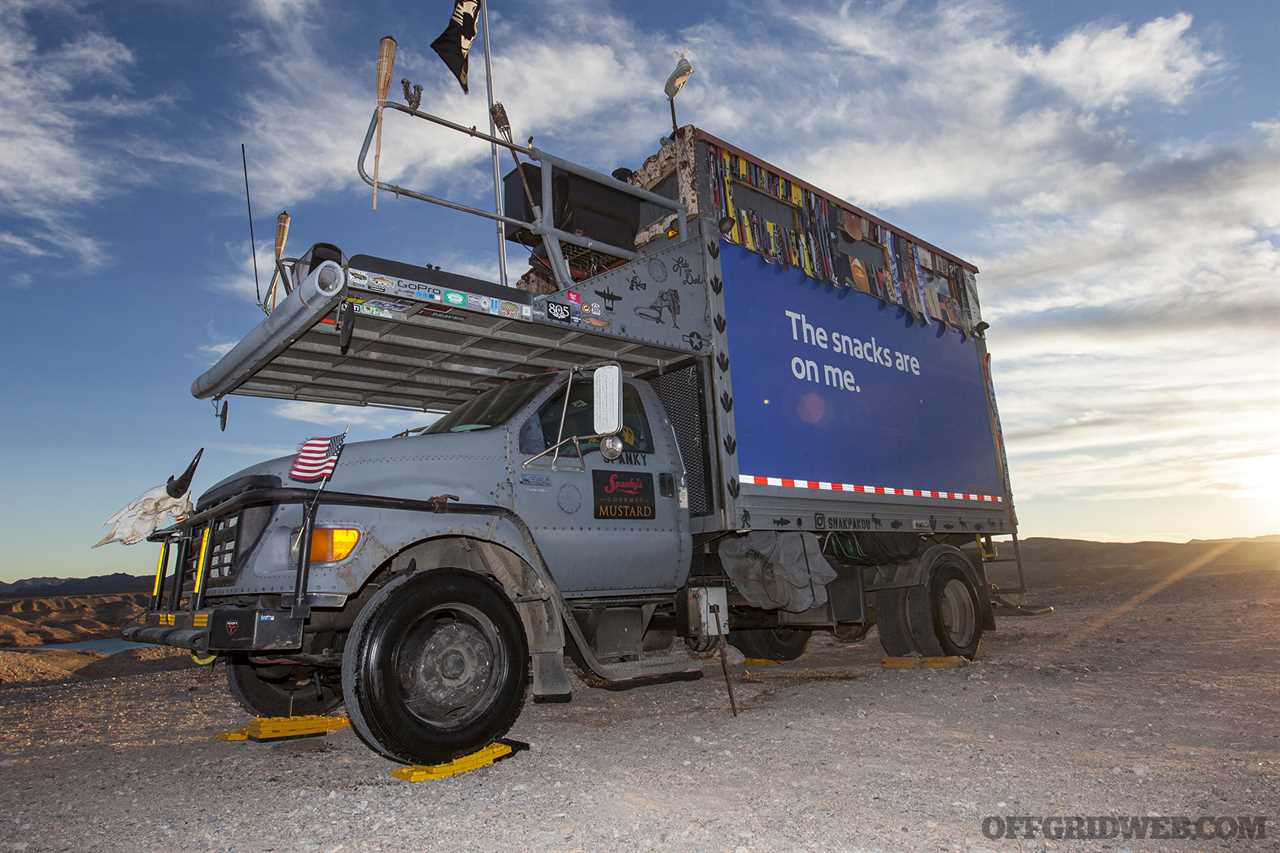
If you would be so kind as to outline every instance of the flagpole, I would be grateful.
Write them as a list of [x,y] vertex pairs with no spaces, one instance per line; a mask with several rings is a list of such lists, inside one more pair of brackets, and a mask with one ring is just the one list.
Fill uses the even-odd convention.
[[[489,27],[489,0],[480,0],[482,15],[483,39],[489,119],[489,133],[491,137],[496,135],[496,127],[492,112],[494,101],[494,95]],[[497,143],[491,142],[491,155],[494,189],[495,211],[500,216],[505,214]],[[508,286],[507,260],[506,255],[505,224],[499,220],[496,224],[498,247],[500,282],[503,286]]]
[[[332,476],[333,471],[326,474],[312,499],[310,506],[304,511],[304,522],[294,543],[293,547],[296,549],[300,547],[303,536],[307,526],[305,522],[306,516],[315,511],[317,505],[322,492]],[[335,471],[340,458],[341,454],[345,449],[346,439],[349,434],[350,424],[344,429],[343,438],[343,442],[334,463],[333,470]]]

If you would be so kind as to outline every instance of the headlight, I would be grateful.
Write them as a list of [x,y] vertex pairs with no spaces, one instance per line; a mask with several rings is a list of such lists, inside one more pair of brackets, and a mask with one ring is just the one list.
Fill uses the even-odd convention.
[[310,557],[312,563],[341,561],[350,555],[360,540],[360,530],[349,528],[314,528],[312,535]]

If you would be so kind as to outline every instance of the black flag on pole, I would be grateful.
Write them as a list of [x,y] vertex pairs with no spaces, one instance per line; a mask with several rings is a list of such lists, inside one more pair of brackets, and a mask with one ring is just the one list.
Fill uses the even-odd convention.
[[431,45],[459,81],[465,94],[468,90],[469,51],[477,33],[476,23],[479,4],[478,0],[455,0],[453,12],[447,28]]

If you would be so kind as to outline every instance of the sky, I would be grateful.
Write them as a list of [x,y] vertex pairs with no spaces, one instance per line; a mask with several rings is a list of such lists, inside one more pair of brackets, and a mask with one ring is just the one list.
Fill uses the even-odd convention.
[[[1244,537],[1280,532],[1280,335],[1280,53],[1280,9],[1270,0],[1219,2],[809,2],[646,2],[493,0],[494,84],[520,138],[605,171],[644,159],[670,124],[661,84],[682,52],[697,70],[678,102],[681,117],[976,263],[1022,535],[1121,540]],[[302,439],[351,426],[354,439],[378,437],[425,421],[422,415],[233,397],[228,431],[220,434],[210,403],[190,397],[190,381],[259,321],[239,151],[246,145],[260,268],[267,268],[276,213],[290,210],[294,252],[323,239],[346,249],[495,278],[494,228],[481,220],[386,196],[375,214],[354,165],[373,105],[377,39],[394,33],[400,46],[396,72],[424,85],[423,107],[468,125],[486,123],[479,55],[467,98],[428,46],[449,19],[449,1],[226,0],[3,0],[0,4],[0,292],[7,310],[0,339],[0,536],[0,578],[148,571],[152,546],[91,548],[106,517],[206,449],[194,492],[261,458],[290,453]],[[389,115],[381,173],[387,179],[480,205],[492,197],[487,146]]]

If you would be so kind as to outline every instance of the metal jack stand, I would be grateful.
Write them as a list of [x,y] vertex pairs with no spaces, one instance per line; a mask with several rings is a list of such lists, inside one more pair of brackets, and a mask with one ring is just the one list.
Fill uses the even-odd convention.
[[711,604],[709,610],[715,617],[717,634],[719,638],[719,655],[723,673],[730,701],[732,716],[737,717],[736,702],[731,680],[728,669],[726,650],[727,641],[721,625],[719,605]]

